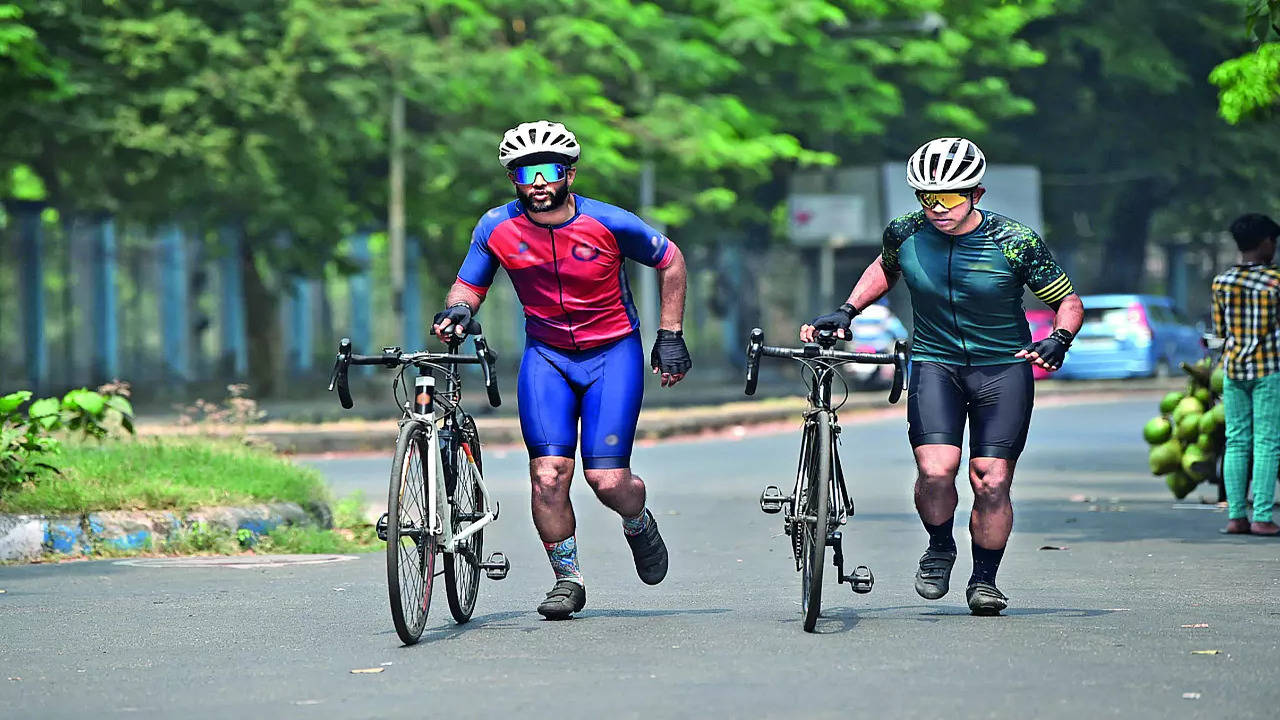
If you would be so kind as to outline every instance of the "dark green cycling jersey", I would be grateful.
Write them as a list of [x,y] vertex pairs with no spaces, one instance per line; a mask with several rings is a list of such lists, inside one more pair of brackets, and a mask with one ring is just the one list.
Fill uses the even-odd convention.
[[960,365],[979,366],[1026,362],[1013,356],[1031,341],[1022,301],[1024,285],[1046,304],[1056,304],[1075,290],[1041,238],[1031,228],[997,213],[982,210],[983,222],[972,232],[957,236],[946,235],[930,224],[922,210],[893,219],[883,234],[882,260],[886,272],[903,274],[911,295],[914,319],[912,359]]

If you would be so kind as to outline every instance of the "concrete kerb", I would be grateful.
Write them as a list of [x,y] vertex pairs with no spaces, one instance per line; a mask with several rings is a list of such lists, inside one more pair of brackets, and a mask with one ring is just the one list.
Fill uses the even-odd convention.
[[52,516],[0,514],[0,561],[29,561],[60,556],[88,554],[99,548],[121,551],[143,550],[170,538],[174,533],[199,527],[227,530],[235,534],[244,529],[256,536],[261,536],[282,525],[316,525],[330,528],[332,516],[327,506],[306,509],[295,503],[272,503],[238,507],[208,507],[185,511],[102,511],[71,516]]
[[[747,427],[799,421],[806,406],[803,396],[760,400],[747,400],[710,406],[675,408],[655,408],[641,413],[637,433],[638,439],[657,439],[725,430],[739,426]],[[268,442],[284,453],[315,454],[331,452],[388,451],[394,447],[397,431],[395,420],[389,417],[386,421],[362,421],[321,424],[273,423],[250,427],[247,434],[249,438]],[[1164,380],[1093,381],[1050,381],[1037,383],[1037,398],[1116,397],[1165,392],[1183,387],[1186,380],[1175,378]],[[508,445],[522,443],[518,419],[510,416],[477,417],[477,427],[485,444]],[[847,413],[887,408],[886,391],[852,393],[841,410]]]

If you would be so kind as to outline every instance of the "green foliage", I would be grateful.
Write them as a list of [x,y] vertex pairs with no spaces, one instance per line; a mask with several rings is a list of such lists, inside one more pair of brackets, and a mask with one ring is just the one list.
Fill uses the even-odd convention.
[[26,414],[21,411],[21,406],[31,399],[32,393],[28,391],[20,391],[0,397],[0,494],[7,493],[23,486],[43,474],[57,469],[45,460],[60,450],[60,444],[56,439],[47,435],[44,428],[38,423],[29,422]]
[[125,442],[64,442],[59,459],[61,474],[40,477],[38,482],[28,483],[0,495],[0,512],[67,514],[120,509],[189,509],[201,506],[246,504],[258,502],[294,502],[305,507],[328,499],[322,478],[315,471],[298,466],[268,451],[231,442],[202,439],[180,439]]
[[1280,41],[1280,0],[1248,0],[1245,22],[1246,34],[1259,46],[1250,51],[1221,63],[1209,74],[1209,81],[1219,88],[1219,115],[1229,123],[1235,125],[1246,119],[1260,119],[1268,116],[1280,98]]
[[1209,81],[1219,88],[1219,112],[1226,121],[1234,125],[1249,117],[1260,117],[1272,108],[1280,98],[1280,41],[1260,45],[1256,50],[1225,62],[1215,68],[1209,76]]

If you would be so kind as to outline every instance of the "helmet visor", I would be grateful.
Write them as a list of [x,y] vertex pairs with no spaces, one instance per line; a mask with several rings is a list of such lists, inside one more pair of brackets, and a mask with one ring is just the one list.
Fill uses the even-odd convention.
[[917,192],[916,197],[924,209],[931,209],[937,205],[941,205],[945,209],[949,210],[960,205],[970,198],[970,193],[939,193]]
[[569,166],[558,163],[544,163],[513,168],[509,175],[515,183],[523,185],[534,184],[538,175],[542,175],[544,182],[553,184],[566,178]]

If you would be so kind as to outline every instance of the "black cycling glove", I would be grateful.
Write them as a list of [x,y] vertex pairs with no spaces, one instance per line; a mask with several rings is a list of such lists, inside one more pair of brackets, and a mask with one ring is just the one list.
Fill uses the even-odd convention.
[[447,331],[457,336],[458,328],[462,328],[463,333],[472,334],[471,329],[474,324],[471,307],[465,303],[457,303],[436,314],[433,320],[433,325],[438,327],[445,319],[450,320],[450,325]]
[[1039,341],[1028,344],[1022,351],[1029,353],[1035,353],[1050,369],[1057,369],[1062,365],[1066,354],[1074,338],[1073,334],[1069,331],[1060,328],[1055,330],[1047,337]]
[[810,324],[817,330],[823,330],[848,331],[854,318],[858,313],[850,303],[845,303],[833,312],[822,315],[812,320]]
[[659,369],[664,373],[673,375],[686,374],[691,368],[692,362],[681,331],[672,331],[664,329],[659,329],[651,353],[651,366]]

